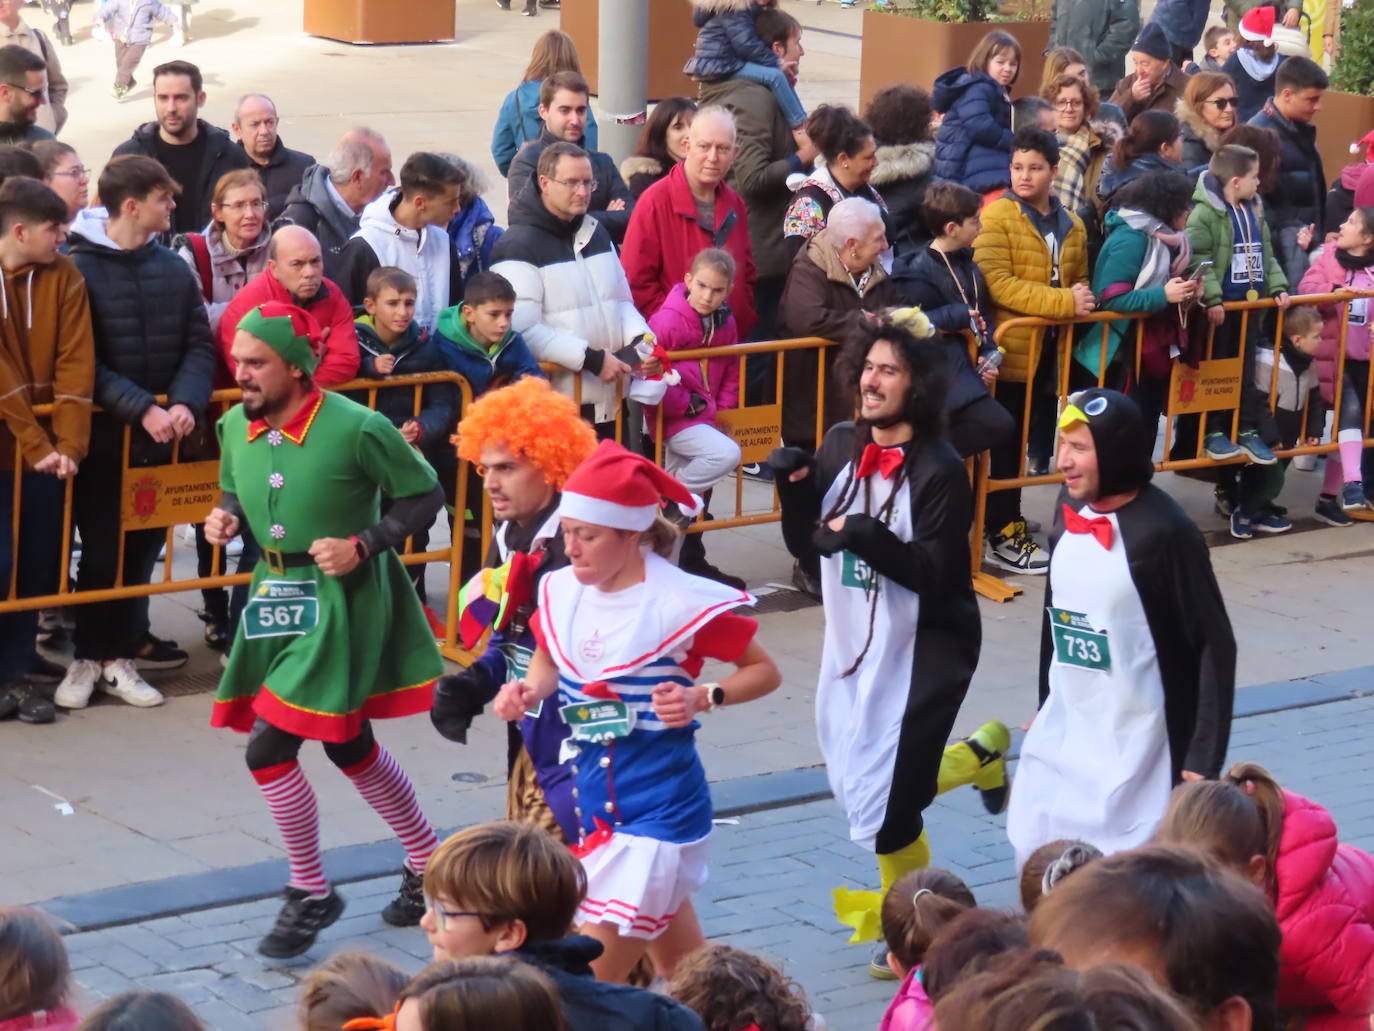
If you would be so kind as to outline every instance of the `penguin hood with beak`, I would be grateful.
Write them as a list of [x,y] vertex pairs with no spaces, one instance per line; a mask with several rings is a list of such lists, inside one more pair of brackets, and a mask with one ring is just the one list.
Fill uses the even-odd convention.
[[1142,489],[1151,479],[1154,471],[1152,462],[1153,436],[1146,427],[1140,410],[1134,401],[1118,391],[1102,388],[1091,388],[1071,395],[1058,423],[1061,430],[1080,422],[1087,425],[1092,436],[1097,458],[1100,498]]

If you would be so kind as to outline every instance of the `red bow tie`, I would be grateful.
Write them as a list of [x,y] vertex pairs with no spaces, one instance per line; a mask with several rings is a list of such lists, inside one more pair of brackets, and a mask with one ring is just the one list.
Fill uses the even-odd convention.
[[901,466],[904,460],[904,454],[900,446],[884,448],[874,443],[869,443],[864,447],[855,477],[862,479],[866,478],[876,471],[880,472],[883,478],[890,478]]
[[1105,549],[1111,550],[1113,535],[1111,520],[1103,515],[1088,519],[1071,508],[1068,504],[1063,504],[1063,513],[1066,530],[1072,533],[1091,534]]

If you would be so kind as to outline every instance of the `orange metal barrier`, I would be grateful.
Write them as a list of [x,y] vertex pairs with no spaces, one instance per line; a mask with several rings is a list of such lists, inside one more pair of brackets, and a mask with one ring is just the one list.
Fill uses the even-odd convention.
[[[57,593],[17,598],[18,561],[14,561],[4,597],[0,599],[0,613],[96,602],[234,585],[250,581],[251,573],[227,574],[222,549],[215,547],[211,575],[179,578],[173,576],[174,532],[177,525],[201,522],[219,500],[218,459],[195,462],[180,461],[181,441],[175,441],[170,465],[129,467],[132,427],[126,425],[123,430],[119,552],[115,587],[77,592],[69,587],[72,535],[72,478],[65,483],[63,534]],[[457,643],[457,602],[465,540],[462,517],[467,505],[468,479],[460,463],[453,488],[456,515],[450,548],[414,552],[408,540],[400,560],[408,566],[432,561],[450,563],[445,638],[440,649],[448,657],[465,661],[468,656]],[[145,585],[123,585],[124,534],[131,530],[166,528],[164,572],[161,577]],[[465,378],[454,372],[442,372],[375,380],[356,380],[330,389],[338,392],[367,393],[367,406],[375,409],[378,390],[412,386],[414,413],[421,411],[423,387],[437,383],[452,383],[460,392],[460,410],[472,401],[472,391]],[[16,442],[14,457],[12,540],[17,551],[20,538],[23,457]],[[210,403],[236,403],[241,397],[239,389],[215,390]],[[40,417],[51,415],[53,405],[38,405],[33,412]],[[137,510],[141,500],[144,513],[128,518],[130,509]],[[483,525],[490,525],[489,509]],[[158,506],[167,497],[165,509]]]
[[[1202,363],[1196,374],[1174,361],[1164,410],[1165,428],[1163,459],[1154,465],[1157,471],[1182,470],[1244,464],[1244,456],[1220,461],[1203,454],[1204,431],[1199,427],[1196,451],[1192,458],[1170,459],[1174,418],[1195,414],[1201,420],[1209,409],[1182,401],[1181,381],[1192,381],[1225,393],[1232,400],[1212,405],[1214,410],[1232,409],[1232,440],[1239,423],[1239,398],[1250,319],[1270,309],[1277,309],[1272,346],[1275,358],[1269,394],[1270,411],[1275,409],[1284,313],[1273,299],[1224,303],[1227,317],[1242,320],[1236,358],[1213,359],[1217,327],[1209,326]],[[1037,369],[1042,358],[1044,329],[1066,326],[1070,331],[1060,334],[1056,351],[1056,416],[1063,408],[1071,391],[1069,381],[1073,362],[1074,326],[1102,325],[1101,355],[1105,358],[1111,323],[1136,322],[1133,342],[1128,335],[1121,345],[1123,354],[1131,344],[1136,375],[1140,370],[1145,315],[1099,312],[1080,319],[1061,321],[1030,317],[1011,319],[998,325],[994,337],[1001,345],[1010,329],[1032,328],[1029,368]],[[1062,474],[1027,475],[1027,457],[1034,390],[1026,389],[1026,403],[1019,420],[1020,430],[1018,476],[992,480],[988,474],[988,456],[983,454],[976,486],[975,518],[972,534],[974,587],[987,598],[1007,602],[1021,591],[982,570],[986,500],[991,492],[1064,482]],[[1338,411],[1346,348],[1348,304],[1351,300],[1374,296],[1374,291],[1349,291],[1338,293],[1290,296],[1291,305],[1340,305],[1340,325],[1332,407]],[[1316,445],[1274,450],[1279,457],[1336,452],[1337,419],[1333,418],[1330,439]],[[1369,430],[1374,380],[1372,376],[1364,401],[1365,446],[1374,446]],[[1099,359],[1098,386],[1107,379],[1107,362]],[[1190,318],[1206,319],[1205,309],[1193,308]],[[1306,402],[1301,416],[1306,423]]]

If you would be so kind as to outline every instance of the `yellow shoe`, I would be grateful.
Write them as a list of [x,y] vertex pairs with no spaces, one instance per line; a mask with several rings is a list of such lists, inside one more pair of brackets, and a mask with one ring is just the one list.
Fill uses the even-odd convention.
[[927,834],[924,828],[919,835],[911,844],[891,853],[876,855],[881,879],[881,894],[885,895],[894,882],[913,870],[929,866],[931,857]]
[[841,924],[851,927],[854,932],[849,940],[851,944],[875,940],[881,936],[881,921],[880,916],[882,900],[893,883],[912,870],[928,866],[931,856],[926,833],[923,829],[917,839],[909,845],[892,853],[877,855],[881,887],[880,891],[853,890],[843,886],[832,890],[836,917]]
[[1006,725],[998,721],[989,721],[962,742],[979,758],[979,769],[972,779],[972,783],[979,791],[985,809],[991,814],[995,815],[1005,811],[1009,800],[1010,778],[1006,771],[1005,754],[1010,748],[1010,733]]

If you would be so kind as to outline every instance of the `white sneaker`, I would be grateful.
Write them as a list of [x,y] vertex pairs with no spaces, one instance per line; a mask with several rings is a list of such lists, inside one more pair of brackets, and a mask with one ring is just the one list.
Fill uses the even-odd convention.
[[153,707],[162,704],[165,700],[163,695],[140,676],[132,659],[122,658],[103,664],[102,677],[98,687],[131,705],[138,707]]
[[1045,575],[1049,570],[1049,555],[1036,544],[1031,537],[1024,520],[1016,520],[989,537],[987,556],[994,563],[1009,571],[1026,575]]
[[64,677],[54,693],[54,701],[57,706],[68,709],[79,709],[87,706],[94,689],[101,676],[101,666],[97,661],[86,659],[77,659],[70,664]]

